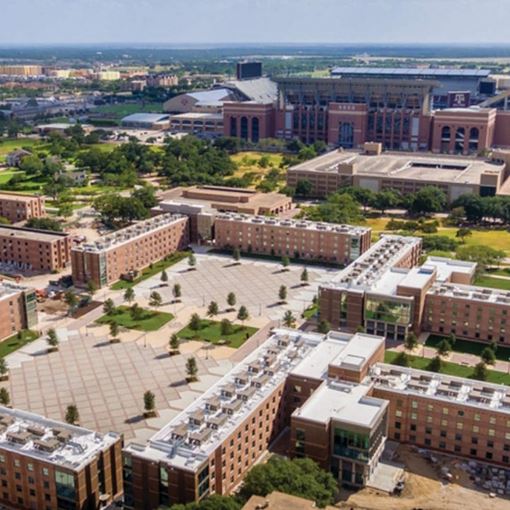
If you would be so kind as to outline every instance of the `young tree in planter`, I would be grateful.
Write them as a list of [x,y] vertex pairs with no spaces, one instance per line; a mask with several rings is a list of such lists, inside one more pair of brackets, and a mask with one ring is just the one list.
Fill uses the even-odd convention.
[[321,320],[319,323],[318,328],[318,332],[322,334],[327,334],[331,329],[331,324],[326,320]]
[[485,347],[481,353],[480,357],[482,362],[486,364],[493,365],[495,364],[496,358],[495,354],[492,348],[490,347]]
[[47,342],[50,347],[50,351],[54,351],[58,350],[59,340],[56,331],[52,328],[48,330],[47,335]]
[[305,268],[304,268],[301,274],[300,280],[301,278],[302,285],[308,285],[309,278],[307,269]]
[[143,397],[144,405],[144,415],[147,416],[153,416],[155,413],[156,406],[154,393],[149,390],[144,393]]
[[90,280],[87,284],[87,289],[88,293],[92,296],[97,292],[98,288],[94,281]]
[[68,405],[66,410],[65,419],[66,423],[70,424],[71,425],[76,425],[79,421],[79,412],[77,407],[75,404],[72,404]]
[[126,289],[126,290],[123,297],[124,297],[124,301],[128,302],[130,304],[134,301],[135,297],[135,293],[133,288],[131,287],[130,287]]
[[65,293],[64,300],[65,301],[69,308],[69,314],[71,314],[74,310],[78,304],[78,298],[73,292],[69,291]]
[[162,283],[165,284],[168,282],[168,275],[165,270],[163,270],[160,278]]
[[189,257],[188,258],[188,262],[189,270],[194,270],[196,267],[196,259],[193,253],[190,253]]
[[437,351],[440,356],[447,356],[451,351],[451,346],[447,339],[443,339],[437,346]]
[[131,317],[134,321],[138,321],[143,319],[144,313],[143,309],[137,304],[139,303],[134,303],[130,308],[130,313]]
[[197,366],[196,359],[193,357],[191,357],[187,359],[185,368],[188,382],[192,382],[197,380],[198,367]]
[[119,341],[118,337],[119,333],[119,326],[117,322],[113,321],[112,321],[109,326],[111,339],[110,338],[110,343],[118,343]]
[[285,285],[281,285],[283,286],[280,286],[278,296],[281,303],[285,303],[286,302],[287,294],[287,289]]
[[282,259],[281,263],[282,265],[283,271],[287,271],[288,269],[289,264],[290,266],[290,261],[288,256],[283,256]]
[[180,301],[180,298],[182,294],[181,289],[181,285],[177,283],[175,284],[174,285],[172,291],[175,301],[178,302]]
[[219,308],[217,302],[213,301],[211,301],[208,307],[207,315],[212,317],[217,315],[219,312]]
[[443,362],[440,356],[438,355],[433,358],[430,362],[427,368],[431,371],[436,372],[440,372],[442,368],[443,364]]
[[295,326],[296,319],[295,318],[290,310],[287,310],[284,315],[283,320],[285,326],[290,328]]
[[10,404],[10,396],[9,392],[5,387],[1,387],[0,390],[0,404],[5,406],[9,406]]
[[237,264],[240,263],[241,255],[239,248],[234,248],[233,252],[233,256],[232,254],[234,260]]
[[201,327],[201,321],[200,316],[196,313],[195,313],[191,316],[188,327],[192,330],[194,331],[198,331]]
[[104,301],[103,306],[103,311],[106,315],[110,316],[115,314],[116,308],[112,299],[110,298],[109,298]]
[[220,326],[221,334],[227,336],[233,333],[233,326],[231,322],[227,319],[226,318],[221,321]]
[[8,367],[4,357],[0,358],[0,380],[7,380],[8,378]]
[[237,319],[241,321],[244,329],[244,322],[249,319],[249,314],[247,308],[243,305],[238,309]]
[[480,361],[474,368],[473,372],[472,377],[478,380],[485,381],[487,380],[488,375],[488,371],[486,365],[483,361]]
[[234,292],[230,292],[227,296],[227,303],[229,306],[230,307],[229,310],[233,310],[235,306],[236,302],[236,296]]
[[411,363],[409,356],[405,351],[401,351],[397,356],[394,361],[396,365],[407,367],[410,367]]
[[414,332],[409,332],[407,336],[406,337],[404,345],[406,349],[411,351],[415,348],[416,348],[418,344],[418,340]]
[[178,336],[175,333],[171,335],[169,342],[170,353],[171,355],[175,355],[179,354],[179,344],[180,344]]
[[161,296],[158,292],[154,291],[150,294],[149,306],[156,308],[160,307],[162,304],[162,298]]

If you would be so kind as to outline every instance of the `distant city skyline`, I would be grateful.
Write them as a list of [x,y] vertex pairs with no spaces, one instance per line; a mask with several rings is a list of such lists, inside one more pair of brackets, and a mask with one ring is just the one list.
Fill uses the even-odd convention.
[[[282,43],[318,44],[351,43],[399,44],[414,43],[504,44],[510,42],[508,35],[508,16],[509,0],[433,0],[191,0],[185,2],[181,0],[2,0],[1,12],[4,23],[0,32],[0,45],[35,44],[81,44],[144,43],[161,44]],[[480,16],[483,10],[489,16]]]

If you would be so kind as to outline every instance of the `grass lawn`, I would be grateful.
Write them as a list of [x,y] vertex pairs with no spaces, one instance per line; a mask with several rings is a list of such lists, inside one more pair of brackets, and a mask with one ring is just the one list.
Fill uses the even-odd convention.
[[143,331],[157,331],[165,324],[173,319],[173,315],[169,313],[143,309],[143,317],[139,320],[133,320],[129,311],[129,307],[125,306],[117,307],[117,313],[111,316],[105,315],[99,318],[96,322],[100,324],[107,324],[113,321],[117,323],[121,327]]
[[122,280],[115,283],[109,287],[113,290],[124,290],[134,286],[142,281],[147,279],[188,257],[190,252],[177,252],[154,264],[143,270],[141,274],[131,282]]
[[22,175],[25,173],[21,171],[4,170],[0,170],[0,186],[5,184],[15,175]]
[[237,324],[233,324],[233,332],[229,335],[221,335],[221,323],[217,321],[203,319],[201,322],[201,328],[197,331],[192,330],[187,326],[179,331],[177,334],[179,338],[186,339],[193,339],[200,340],[216,344],[221,340],[225,340],[228,347],[238,348],[251,336],[257,331],[257,328],[250,327]]
[[[503,229],[496,230],[492,229],[472,229],[472,235],[465,239],[465,246],[479,245],[490,246],[496,249],[502,250],[510,255],[510,231]],[[386,217],[367,218],[364,225],[372,228],[373,239],[377,239],[382,232],[391,232],[386,230],[386,226],[391,218]],[[421,236],[432,235],[442,235],[457,240],[456,235],[457,227],[438,227],[438,232],[434,234],[424,234],[416,231],[415,235]],[[413,235],[411,232],[409,235]]]
[[481,275],[476,278],[474,284],[480,286],[487,287],[497,289],[506,290],[510,290],[510,279],[495,278],[485,275]]
[[[450,362],[444,362],[440,373],[453,376],[467,378],[472,378],[473,368]],[[488,375],[487,382],[498,384],[510,385],[510,375],[503,372],[492,370],[488,370]],[[430,359],[409,355],[410,367],[422,370],[428,370],[428,366],[431,360]],[[396,364],[395,361],[399,354],[398,352],[390,351],[386,351],[385,356],[385,362],[391,364]]]
[[312,318],[317,314],[318,310],[318,304],[312,304],[302,313],[302,317],[308,320]]
[[29,343],[33,341],[39,337],[39,333],[35,331],[29,330],[23,330],[21,333],[21,338],[18,338],[18,333],[0,342],[0,357],[4,357],[9,354],[19,349]]
[[16,149],[20,149],[23,147],[32,147],[36,145],[41,145],[41,142],[39,140],[30,138],[23,138],[21,137],[16,139],[0,139],[0,162],[4,162],[6,155]]
[[[254,151],[248,151],[246,152],[240,152],[231,156],[232,161],[236,162],[237,169],[234,174],[235,177],[241,177],[250,173],[254,174],[254,179],[251,187],[255,187],[272,168],[278,168],[283,158],[283,154],[279,153],[266,153]],[[263,168],[258,165],[258,161],[264,156],[270,161],[267,167]],[[277,184],[281,185],[285,184],[285,177],[283,171],[282,174],[283,179]]]
[[[479,357],[481,353],[489,344],[485,343],[460,339],[457,338],[454,346],[452,346],[453,351],[462,353],[471,354]],[[508,361],[510,358],[510,347],[502,346],[498,346],[496,353],[496,358],[503,361]],[[445,338],[447,337],[439,335],[429,335],[425,343],[426,346],[436,348],[439,343]]]

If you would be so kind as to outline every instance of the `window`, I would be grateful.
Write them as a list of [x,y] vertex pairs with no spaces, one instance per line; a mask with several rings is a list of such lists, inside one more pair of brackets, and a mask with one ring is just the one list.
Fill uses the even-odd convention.
[[56,487],[57,497],[74,501],[76,496],[74,475],[63,471],[55,470],[55,481]]

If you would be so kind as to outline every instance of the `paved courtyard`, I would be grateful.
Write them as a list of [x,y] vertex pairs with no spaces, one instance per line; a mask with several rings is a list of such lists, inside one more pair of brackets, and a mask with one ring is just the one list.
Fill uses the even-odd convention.
[[[339,270],[313,266],[308,268],[309,286],[301,286],[300,276],[304,266],[291,263],[287,271],[282,271],[282,266],[277,262],[269,262],[243,258],[237,266],[231,257],[207,254],[196,254],[196,269],[190,271],[186,259],[167,270],[169,278],[168,287],[161,287],[160,273],[142,282],[135,287],[137,297],[147,298],[154,289],[161,294],[165,303],[171,302],[173,284],[180,283],[182,291],[182,303],[199,308],[206,307],[210,301],[216,301],[221,309],[226,308],[226,297],[229,292],[235,292],[237,300],[236,306],[245,305],[253,319],[260,316],[273,320],[280,320],[287,309],[292,310],[297,318],[311,303],[320,283],[326,282]],[[288,293],[287,304],[279,305],[278,293],[281,285],[286,285]]]
[[[102,432],[113,431],[125,433],[126,439],[148,437],[215,382],[233,366],[228,360],[216,360],[210,356],[196,355],[200,380],[190,385],[185,382],[185,367],[186,355],[169,357],[164,348],[158,348],[135,341],[109,344],[106,336],[91,328],[85,333],[65,328],[57,330],[61,343],[58,352],[47,354],[45,341],[41,339],[27,346],[25,355],[17,365],[10,363],[10,377],[8,382],[2,384],[8,387],[14,407],[29,410],[56,419],[63,419],[68,405],[75,402],[80,412],[80,425]],[[154,392],[160,417],[148,420],[143,419],[143,394],[147,389]]]

